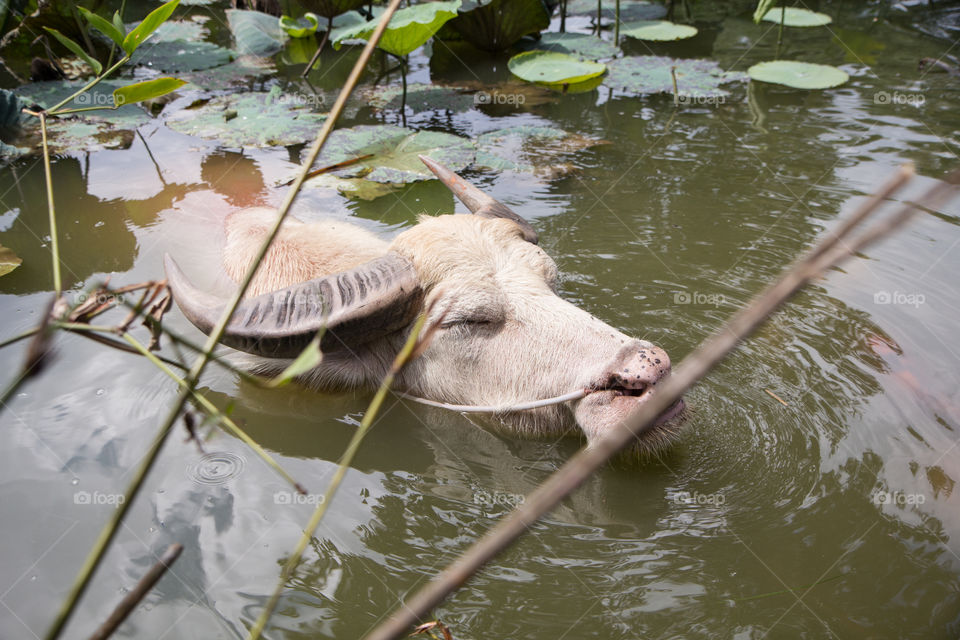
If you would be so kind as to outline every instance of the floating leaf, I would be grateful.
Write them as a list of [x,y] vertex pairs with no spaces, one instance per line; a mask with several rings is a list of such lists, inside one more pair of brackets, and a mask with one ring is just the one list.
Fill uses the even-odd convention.
[[113,93],[115,105],[130,104],[154,99],[170,93],[184,85],[186,81],[180,79],[168,77],[162,77],[117,88]]
[[[663,5],[639,0],[620,0],[620,21],[637,20],[652,20],[660,18],[667,14]],[[587,15],[593,17],[597,15],[598,0],[567,0],[567,15]],[[602,17],[609,19],[615,19],[615,3],[609,0],[605,0],[602,4]]]
[[102,71],[102,67],[101,63],[91,56],[78,44],[55,29],[48,27],[43,28],[52,35],[63,45],[86,63],[94,70],[95,74],[99,75]]
[[79,12],[84,16],[91,26],[98,30],[106,36],[117,45],[122,47],[126,33],[126,29],[120,29],[113,23],[107,20],[83,7],[78,7]]
[[461,7],[457,16],[447,24],[454,32],[479,49],[487,51],[501,51],[507,49],[526,35],[539,32],[550,25],[550,13],[542,0],[492,0],[482,3],[477,0],[466,0]]
[[269,56],[282,49],[287,39],[287,35],[280,27],[276,17],[256,11],[229,9],[226,12],[230,29],[233,34],[236,44],[236,48],[239,53],[262,56]]
[[149,46],[135,52],[131,59],[131,64],[146,66],[158,71],[171,73],[202,70],[225,65],[233,59],[233,53],[229,50],[205,41],[189,42],[177,40],[153,43]]
[[355,199],[370,201],[400,190],[407,186],[406,184],[383,183],[370,181],[360,178],[342,178],[329,174],[322,174],[303,183],[305,187],[335,190],[344,196]]
[[0,276],[6,275],[18,267],[22,264],[22,259],[15,255],[15,253],[10,249],[1,245],[0,246]]
[[306,373],[319,365],[322,359],[322,354],[320,350],[320,337],[319,335],[310,342],[291,364],[286,367],[279,375],[269,381],[268,386],[272,388],[277,388],[285,385],[295,378]]
[[319,25],[318,17],[314,14],[309,12],[297,19],[284,15],[279,20],[279,25],[291,38],[305,38],[310,36],[317,32]]
[[184,79],[188,80],[191,84],[206,90],[221,90],[228,89],[241,85],[248,85],[254,80],[261,77],[276,74],[276,67],[269,59],[256,56],[241,56],[229,64],[210,70],[201,70],[196,72],[183,74]]
[[251,92],[218,96],[201,105],[175,113],[166,120],[167,126],[182,133],[199,137],[213,139],[228,147],[256,147],[281,146],[305,143],[314,139],[319,128],[327,116],[312,109],[316,105],[315,96],[300,94],[285,94],[277,86],[269,92]]
[[603,82],[605,86],[633,94],[673,93],[673,82],[670,68],[675,68],[679,93],[686,96],[705,97],[727,96],[728,92],[719,88],[723,83],[740,82],[747,80],[746,74],[738,72],[724,72],[714,61],[699,59],[675,59],[659,56],[635,56],[616,59],[608,63],[608,73]]
[[[406,106],[415,112],[436,111],[463,112],[473,107],[476,99],[472,92],[466,92],[461,89],[439,85],[414,84],[407,85],[406,100]],[[363,90],[365,103],[377,109],[399,110],[402,99],[403,88],[393,85],[387,86],[368,87]]]
[[750,67],[747,72],[752,79],[802,89],[825,89],[835,87],[846,83],[850,78],[844,71],[832,66],[796,61],[778,60],[758,63]]
[[[154,32],[150,38],[151,43],[179,41],[186,41],[191,42],[201,40],[207,35],[207,30],[205,26],[198,22],[186,20],[180,20],[178,21],[168,21],[161,24]],[[132,23],[126,26],[132,30],[139,26],[140,23]]]
[[812,11],[806,9],[791,7],[773,7],[766,12],[761,19],[764,21],[780,24],[782,16],[784,26],[799,27],[813,27],[822,26],[831,23],[832,19],[829,15]]
[[513,74],[527,81],[550,85],[566,83],[573,84],[603,75],[606,69],[605,64],[582,60],[572,55],[548,51],[530,51],[514,55],[508,62],[508,67]]
[[611,42],[591,35],[572,33],[559,33],[549,32],[542,34],[540,40],[524,45],[525,49],[549,51],[576,55],[589,60],[597,60],[615,57],[621,50]]
[[181,0],[170,0],[151,12],[139,25],[125,36],[122,46],[128,55],[132,55],[135,50],[164,22],[168,19]]
[[563,154],[567,154],[592,146],[606,143],[601,140],[567,132],[559,128],[522,125],[491,131],[478,136],[475,167],[495,171],[510,171],[534,174],[542,178],[550,179],[569,174],[571,170],[575,168],[572,164],[558,161]]
[[695,36],[698,31],[694,26],[676,24],[668,21],[658,20],[651,21],[640,21],[623,24],[620,29],[621,34],[637,39],[651,41],[671,41],[689,38]]
[[[428,2],[407,7],[396,12],[387,27],[378,45],[381,49],[398,56],[406,55],[423,45],[448,21],[455,17],[462,0],[450,0],[447,1]],[[332,42],[338,50],[344,40],[353,39],[368,40],[380,20],[375,19],[358,25],[338,30],[337,39]]]

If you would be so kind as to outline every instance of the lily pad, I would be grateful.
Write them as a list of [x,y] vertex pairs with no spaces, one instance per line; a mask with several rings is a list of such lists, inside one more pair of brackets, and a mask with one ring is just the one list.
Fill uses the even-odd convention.
[[615,57],[621,50],[611,42],[591,35],[574,33],[560,33],[548,32],[542,34],[540,40],[525,45],[524,49],[550,51],[575,55],[582,58],[595,61]]
[[225,65],[233,59],[234,54],[229,50],[205,41],[189,42],[179,40],[158,42],[139,48],[130,59],[132,64],[149,67],[158,71],[170,73],[204,70]]
[[[665,16],[667,12],[663,5],[639,0],[620,0],[620,21],[635,20],[654,20]],[[597,0],[567,0],[567,15],[587,15],[595,17],[597,13]],[[611,20],[615,18],[615,5],[613,1],[607,0],[602,3],[602,16]]]
[[697,28],[687,25],[681,25],[662,20],[652,20],[634,22],[623,24],[620,29],[621,34],[637,39],[651,41],[673,41],[694,37],[698,32]]
[[849,76],[843,71],[833,66],[796,61],[778,60],[758,63],[750,67],[747,72],[752,79],[800,89],[826,89],[842,85],[849,80]]
[[276,73],[276,67],[270,59],[254,56],[247,55],[239,57],[230,63],[211,70],[202,70],[190,73],[185,73],[180,76],[196,87],[208,90],[222,90],[229,89],[239,86],[248,86],[256,79],[266,76],[271,76]]
[[580,59],[572,55],[549,51],[530,51],[514,55],[508,62],[508,67],[513,74],[527,81],[550,85],[566,83],[574,84],[600,76],[606,71],[606,65],[599,63]]
[[[378,45],[381,49],[398,56],[406,55],[423,45],[448,21],[455,17],[461,4],[461,0],[428,2],[407,7],[396,12],[387,27]],[[344,40],[355,39],[368,40],[380,20],[374,19],[361,24],[338,31],[337,39],[332,43],[338,50]]]
[[558,158],[584,148],[607,143],[602,140],[572,133],[552,127],[521,125],[487,132],[477,138],[477,154],[474,167],[495,171],[510,171],[535,174],[539,177],[550,179],[567,175],[573,167],[571,163],[558,162]]
[[780,24],[782,18],[784,25],[794,27],[813,27],[822,26],[831,23],[833,19],[829,15],[801,8],[791,7],[774,7],[765,13],[762,19],[764,21]]
[[700,97],[716,97],[730,95],[727,91],[720,88],[721,85],[732,82],[744,82],[748,76],[740,72],[725,72],[714,61],[701,59],[675,59],[659,56],[636,56],[616,59],[608,63],[608,73],[604,80],[603,85],[632,94],[673,93],[673,80],[671,74],[671,67],[676,69],[678,91],[681,95]]
[[485,2],[474,0],[466,0],[461,8],[457,17],[449,22],[447,26],[456,34],[479,49],[487,51],[501,51],[508,48],[526,35],[539,32],[550,25],[550,12],[542,0],[492,0]]
[[270,91],[233,94],[218,96],[201,105],[172,114],[166,121],[167,126],[179,132],[203,138],[214,139],[226,146],[233,147],[257,147],[280,146],[305,143],[313,140],[327,115],[312,110],[313,102],[299,94],[285,94],[277,86]]
[[18,267],[22,264],[22,259],[15,255],[15,253],[10,249],[1,245],[0,246],[0,276],[6,275]]
[[[475,99],[471,92],[466,92],[461,89],[439,85],[409,84],[407,87],[406,106],[416,112],[435,111],[464,112],[474,107]],[[402,87],[391,85],[390,86],[366,88],[363,92],[365,103],[377,109],[384,110],[399,110],[402,99]]]
[[394,191],[409,183],[436,178],[420,160],[418,155],[426,155],[455,171],[463,170],[474,161],[476,152],[474,144],[468,139],[446,133],[430,131],[418,131],[391,125],[362,125],[356,127],[336,130],[331,135],[327,145],[316,162],[316,167],[328,166],[366,156],[371,156],[336,171],[320,175],[307,181],[306,186],[324,188],[335,188],[346,196],[370,200]]
[[236,49],[239,53],[262,56],[269,56],[282,49],[289,36],[280,28],[277,17],[256,11],[233,9],[228,9],[226,13],[230,29],[233,34],[236,45]]

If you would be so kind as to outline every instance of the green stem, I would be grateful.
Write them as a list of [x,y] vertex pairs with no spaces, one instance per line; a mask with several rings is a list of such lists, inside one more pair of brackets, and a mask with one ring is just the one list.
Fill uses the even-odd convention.
[[619,39],[620,17],[620,0],[616,0],[615,5],[615,19],[614,38],[614,42],[615,46],[619,47]]
[[[223,413],[207,398],[195,390],[191,392],[193,401],[201,406],[205,412],[250,447],[258,456],[294,487],[295,490],[302,494],[306,494],[306,489],[287,472],[252,438],[235,423],[230,417]],[[158,357],[127,332],[121,336],[133,347],[181,387],[186,387],[187,382],[173,371]]]
[[362,441],[370,429],[392,385],[396,375],[407,362],[413,353],[426,320],[426,312],[419,317],[402,349],[397,355],[391,368],[383,380],[341,459],[323,497],[315,509],[296,547],[282,570],[278,583],[248,636],[247,640],[257,640],[262,633],[267,622],[275,609],[283,590],[299,564],[303,553],[313,536],[335,495],[359,448]]
[[39,327],[35,327],[20,334],[4,340],[0,343],[0,349],[30,337],[34,335],[42,329]]
[[[321,129],[293,185],[279,208],[276,221],[266,237],[238,289],[226,306],[220,319],[210,333],[204,349],[185,379],[186,383],[167,415],[162,426],[147,451],[125,492],[125,500],[111,515],[89,553],[67,597],[46,636],[46,640],[55,640],[59,636],[89,585],[95,571],[101,562],[121,523],[140,490],[165,441],[178,419],[184,406],[190,397],[215,348],[222,338],[228,323],[249,286],[259,266],[285,218],[305,179],[344,108],[347,100],[356,85],[365,66],[401,0],[392,0],[359,57]],[[125,57],[100,78],[127,60],[129,56]]]
[[130,59],[130,55],[126,55],[111,66],[99,76],[92,80],[83,87],[59,103],[52,107],[45,110],[49,115],[57,115],[57,110],[74,99],[79,95],[87,91],[111,74]]
[[55,296],[59,298],[62,291],[58,238],[52,182],[52,175],[47,137],[46,116],[45,112],[39,112],[39,116],[42,137],[43,155],[47,196],[48,204],[48,212],[51,241],[51,247]]

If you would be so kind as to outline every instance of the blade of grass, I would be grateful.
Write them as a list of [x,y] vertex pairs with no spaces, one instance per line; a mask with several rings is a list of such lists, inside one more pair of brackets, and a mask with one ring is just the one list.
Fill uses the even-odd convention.
[[303,553],[313,536],[335,495],[363,439],[370,429],[392,385],[396,375],[408,361],[413,354],[428,315],[424,312],[418,319],[403,347],[396,357],[391,368],[385,377],[370,404],[357,430],[352,437],[324,494],[323,500],[319,501],[296,547],[282,570],[280,578],[274,590],[248,636],[248,640],[257,640],[261,635],[280,598],[283,589],[292,576],[300,561]]
[[368,61],[401,0],[391,0],[370,40],[366,44],[321,129],[293,185],[281,204],[275,223],[267,235],[235,294],[227,304],[222,316],[210,334],[201,354],[186,377],[186,386],[182,388],[157,434],[145,453],[124,494],[126,498],[113,512],[92,547],[52,625],[46,636],[46,640],[58,638],[88,586],[128,511],[135,500],[166,439],[176,423],[184,406],[190,397],[215,348],[223,336],[226,326],[244,295],[302,186],[307,174],[319,155]]
[[44,166],[48,206],[48,212],[51,240],[51,249],[53,269],[53,277],[55,295],[58,299],[62,291],[58,237],[52,182],[52,176],[47,138],[46,115],[43,111],[38,114],[41,128]]

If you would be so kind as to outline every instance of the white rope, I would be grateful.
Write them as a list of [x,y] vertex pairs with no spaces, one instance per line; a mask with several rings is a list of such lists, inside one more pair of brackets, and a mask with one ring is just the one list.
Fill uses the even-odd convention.
[[397,391],[393,392],[400,397],[430,406],[446,409],[462,413],[492,413],[496,414],[535,409],[580,399],[586,396],[587,392],[584,388],[559,396],[512,405],[498,406],[466,405],[458,405],[429,400]]

